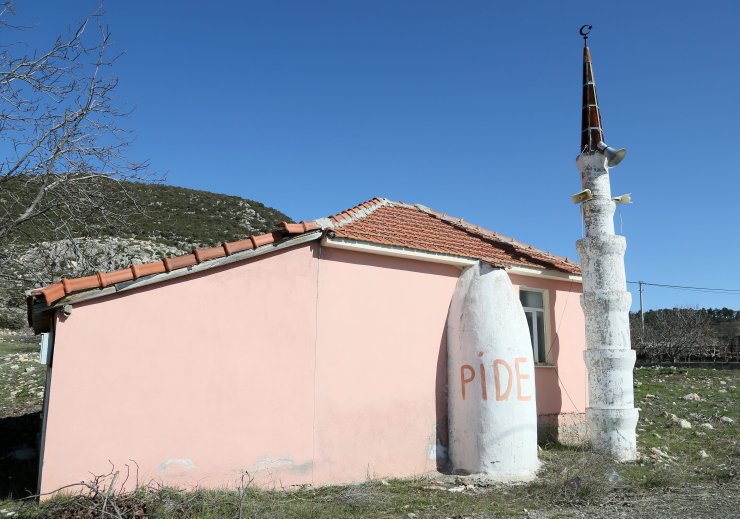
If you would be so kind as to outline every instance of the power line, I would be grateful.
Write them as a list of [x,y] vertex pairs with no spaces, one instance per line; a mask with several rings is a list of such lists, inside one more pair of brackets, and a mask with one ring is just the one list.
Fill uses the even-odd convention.
[[637,281],[627,281],[627,283],[633,284],[653,286],[657,287],[693,291],[706,292],[730,294],[740,294],[740,289],[713,288],[707,287],[700,287],[676,285],[663,284]]

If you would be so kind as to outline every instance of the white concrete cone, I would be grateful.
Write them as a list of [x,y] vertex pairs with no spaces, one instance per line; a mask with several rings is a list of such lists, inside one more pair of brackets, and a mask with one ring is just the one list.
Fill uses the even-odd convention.
[[537,454],[537,422],[533,355],[528,326],[517,294],[504,270],[478,263],[465,271],[459,279],[451,302],[447,326],[448,372],[449,446],[452,470],[464,474],[486,474],[499,481],[524,481],[533,479],[539,466]]
[[576,243],[581,262],[583,285],[582,306],[584,310],[586,326],[586,349],[584,357],[588,371],[589,405],[586,411],[593,449],[622,461],[636,460],[636,428],[638,413],[634,406],[633,372],[635,353],[631,348],[629,322],[631,295],[627,292],[624,262],[626,243],[624,236],[615,236],[613,220],[615,204],[611,197],[609,178],[605,156],[597,151],[578,155],[577,165],[581,173],[582,187],[591,190],[593,198],[582,205],[586,236]]

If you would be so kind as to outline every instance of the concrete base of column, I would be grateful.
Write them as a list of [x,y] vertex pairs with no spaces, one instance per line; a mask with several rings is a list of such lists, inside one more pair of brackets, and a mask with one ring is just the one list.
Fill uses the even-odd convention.
[[598,409],[588,407],[586,411],[587,420],[589,425],[592,447],[595,452],[613,457],[619,461],[631,461],[637,459],[636,438],[636,427],[639,416],[638,409]]

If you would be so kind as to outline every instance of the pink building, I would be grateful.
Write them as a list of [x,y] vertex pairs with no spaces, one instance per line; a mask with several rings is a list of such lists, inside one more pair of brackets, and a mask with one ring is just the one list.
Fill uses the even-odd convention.
[[41,493],[109,471],[111,461],[117,468],[139,464],[139,482],[152,480],[183,487],[233,486],[246,469],[262,487],[356,482],[376,477],[411,476],[445,467],[447,441],[445,324],[451,297],[461,270],[480,260],[508,271],[519,292],[531,331],[536,364],[537,409],[543,432],[553,433],[562,441],[577,441],[583,425],[586,402],[584,319],[579,300],[581,281],[578,264],[422,206],[374,199],[332,217],[282,226],[282,230],[144,265],[61,282],[30,292],[29,320],[37,333],[49,333],[53,353],[47,386],[42,445]]

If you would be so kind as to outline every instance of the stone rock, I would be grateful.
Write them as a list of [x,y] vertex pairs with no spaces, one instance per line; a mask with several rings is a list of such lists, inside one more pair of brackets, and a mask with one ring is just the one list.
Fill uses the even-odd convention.
[[700,426],[709,430],[713,430],[714,428],[711,424],[707,422],[708,423],[702,423]]
[[734,423],[734,419],[731,418],[726,416],[722,416],[720,419],[723,423],[727,423],[730,424]]
[[676,458],[668,454],[659,448],[653,447],[650,449],[653,454],[653,459],[665,460],[674,461],[676,460]]
[[691,423],[687,420],[678,417],[674,414],[670,414],[670,417],[673,423],[680,426],[682,428],[688,429],[692,428],[692,427]]
[[696,393],[691,393],[681,397],[685,400],[690,401],[699,401],[701,400],[700,396]]
[[699,451],[699,456],[704,459],[709,457],[709,456],[704,449],[703,449]]

